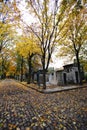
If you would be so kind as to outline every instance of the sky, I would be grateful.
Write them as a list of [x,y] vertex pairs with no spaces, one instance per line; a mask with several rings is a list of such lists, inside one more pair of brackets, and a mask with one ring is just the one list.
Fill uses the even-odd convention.
[[33,21],[34,23],[34,17],[33,16],[29,14],[28,10],[26,10],[26,5],[25,0],[22,0],[19,5],[19,10],[20,8],[21,12],[24,22],[25,20],[28,25],[30,22],[30,25]]

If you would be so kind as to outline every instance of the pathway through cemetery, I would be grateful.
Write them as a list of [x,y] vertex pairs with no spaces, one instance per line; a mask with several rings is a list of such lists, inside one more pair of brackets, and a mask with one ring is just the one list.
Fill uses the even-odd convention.
[[5,79],[7,80],[0,81],[0,130],[87,130],[87,89],[86,87],[84,88],[73,90],[61,92],[50,94],[45,94],[37,92],[36,91],[26,87],[15,81],[10,79]]

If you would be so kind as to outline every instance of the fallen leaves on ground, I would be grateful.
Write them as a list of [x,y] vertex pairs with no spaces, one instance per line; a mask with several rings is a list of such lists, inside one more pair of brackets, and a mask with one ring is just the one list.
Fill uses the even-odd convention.
[[6,80],[2,82],[1,81],[0,88],[0,128],[3,128],[8,127],[11,129],[16,127],[17,128],[24,129],[21,127],[27,128],[31,129],[29,130],[37,129],[37,127],[44,128],[52,127],[52,129],[66,130],[71,128],[71,130],[78,129],[84,129],[87,127],[87,123],[86,124],[85,120],[87,121],[87,88],[77,89],[79,90],[74,90],[66,92],[57,93],[49,94],[43,94],[31,89],[24,86],[13,80]]

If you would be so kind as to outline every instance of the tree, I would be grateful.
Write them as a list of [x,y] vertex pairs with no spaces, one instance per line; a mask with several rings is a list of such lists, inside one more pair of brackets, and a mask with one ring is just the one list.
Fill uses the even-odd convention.
[[6,48],[4,48],[0,54],[0,72],[1,70],[0,74],[1,72],[1,77],[4,78],[6,77],[6,74],[9,68],[10,62],[9,50]]
[[12,26],[8,24],[3,24],[5,23],[0,22],[0,53],[2,49],[6,46],[8,45],[6,44],[9,44],[10,40],[11,42],[14,35],[13,29],[12,31],[11,28]]
[[14,1],[10,0],[2,0],[4,1],[0,2],[1,5],[0,10],[0,21],[2,21],[2,23],[10,23],[8,22],[13,23],[13,22],[16,23],[13,21],[17,20],[17,22],[20,16],[20,12],[17,6],[17,1],[15,0]]
[[31,77],[32,67],[32,59],[34,56],[35,55],[40,52],[40,50],[33,35],[31,33],[30,36],[26,37],[28,36],[22,36],[19,41],[18,41],[16,45],[17,49],[17,50],[22,57],[23,59],[23,57],[26,58],[27,58],[28,68],[28,85],[31,81]]
[[[14,1],[8,0],[6,0],[2,1],[0,8],[0,51],[1,55],[0,53],[2,59],[1,61],[3,64],[1,68],[2,68],[4,72],[6,67],[3,66],[7,66],[3,63],[7,63],[7,61],[7,59],[9,64],[9,60],[10,58],[13,61],[10,56],[11,56],[10,53],[9,54],[8,51],[9,50],[8,47],[9,49],[9,45],[11,50],[12,49],[13,51],[13,47],[12,46],[15,46],[14,43],[14,38],[16,33],[15,33],[18,26],[20,14],[20,12],[17,7],[17,1],[15,0]],[[12,66],[11,67],[10,63],[8,68],[10,69],[6,70],[7,72],[7,76],[9,73],[9,76],[12,72],[12,74],[15,73],[15,64],[14,62]],[[8,53],[8,58],[9,57],[8,59],[4,58],[4,56]],[[10,45],[12,44],[13,44],[11,47]],[[4,62],[5,60],[6,62]]]
[[16,1],[15,0],[12,2],[9,1],[11,0],[4,0],[6,1],[2,1],[0,11],[0,51],[1,53],[2,48],[6,46],[11,40],[12,42],[12,40],[14,36],[16,31],[15,30],[16,26],[18,26],[17,21],[18,23],[18,18],[20,17],[20,13],[16,5]]
[[23,71],[24,73],[23,67],[23,63],[22,56],[17,52],[19,51],[15,50],[15,57],[16,61],[15,59],[16,67],[16,71],[15,76],[16,74],[17,79],[19,79],[19,74],[21,77],[21,79],[20,79],[22,83],[23,79]]
[[28,5],[27,7],[31,9],[33,13],[33,14],[35,17],[36,18],[35,23],[30,26],[29,25],[27,26],[28,30],[28,31],[32,31],[39,41],[39,45],[41,50],[41,60],[43,72],[43,88],[46,89],[46,72],[47,72],[51,57],[53,52],[56,45],[56,41],[57,43],[60,38],[59,35],[66,22],[66,21],[65,17],[67,16],[66,11],[67,10],[69,10],[69,6],[67,6],[66,1],[67,0],[62,0],[62,2],[61,2],[57,0],[52,1],[50,0],[36,0],[32,1],[34,0],[30,0],[28,1]]
[[67,20],[67,25],[64,29],[64,33],[65,31],[67,35],[66,36],[63,40],[62,38],[62,42],[61,45],[62,45],[60,49],[60,55],[65,56],[63,55],[68,55],[73,57],[75,56],[77,61],[78,71],[79,72],[80,84],[82,84],[81,70],[80,67],[80,55],[81,57],[83,52],[82,49],[84,47],[85,47],[87,40],[87,24],[86,20],[87,20],[86,10],[86,6],[84,4],[82,7],[81,2],[79,5],[79,2],[75,2],[73,6],[72,4],[72,9],[69,15],[69,18]]

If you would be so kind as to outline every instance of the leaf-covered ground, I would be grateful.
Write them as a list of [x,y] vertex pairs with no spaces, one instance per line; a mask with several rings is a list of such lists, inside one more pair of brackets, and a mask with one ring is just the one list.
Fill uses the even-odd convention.
[[87,130],[87,89],[86,87],[84,88],[68,91],[50,94],[44,94],[37,92],[36,91],[26,87],[13,80],[8,80],[8,79],[1,82],[0,83],[0,130]]

